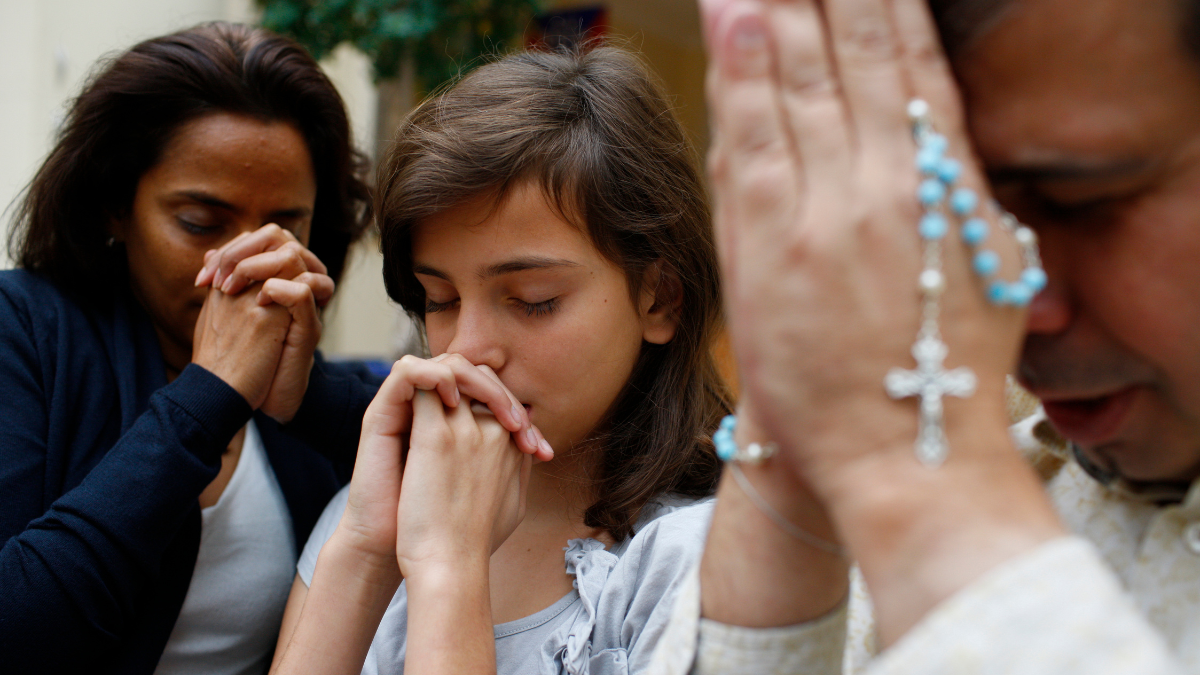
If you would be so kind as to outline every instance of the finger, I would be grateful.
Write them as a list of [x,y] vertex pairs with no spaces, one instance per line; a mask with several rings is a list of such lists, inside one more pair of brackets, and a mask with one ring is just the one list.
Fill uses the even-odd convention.
[[417,390],[436,391],[444,404],[448,407],[457,407],[461,401],[461,393],[457,383],[455,371],[446,365],[410,355],[405,355],[393,365],[392,373],[398,373],[407,381],[412,389],[409,394],[410,399]]
[[294,235],[276,224],[270,223],[250,233],[244,233],[222,247],[208,264],[214,267],[213,285],[220,287],[239,262],[251,256],[278,248],[289,242],[296,242]]
[[862,153],[858,159],[867,167],[880,167],[890,170],[903,164],[907,166],[910,152],[906,106],[910,97],[902,64],[900,43],[896,32],[889,0],[837,0],[823,3],[838,74],[849,114]]
[[[527,413],[519,401],[488,368],[474,365],[460,354],[445,354],[435,357],[437,362],[452,369],[457,379],[458,386],[464,395],[484,403],[510,432],[517,433],[528,429],[529,423]],[[537,447],[536,438],[526,440],[530,452]]]
[[523,520],[526,510],[528,490],[531,474],[531,469],[534,458],[526,455],[522,460],[520,471],[519,484],[519,499],[518,520]]
[[318,308],[322,308],[326,306],[332,298],[336,290],[336,284],[331,277],[326,274],[314,272],[306,272],[291,280],[293,281],[307,285],[312,289],[315,301]]
[[[847,198],[852,158],[853,140],[837,74],[834,70],[821,12],[815,0],[800,0],[789,2],[773,2],[767,6],[777,63],[776,70],[782,103],[796,152],[803,167],[821,167],[804,173],[805,188],[808,194],[823,195],[823,204]],[[816,223],[829,220],[818,214],[809,220]]]
[[539,429],[530,421],[522,403],[507,388],[492,368],[483,364],[476,367],[499,386],[510,399],[513,411],[521,414],[525,424],[522,429],[514,432],[514,438],[522,452],[532,454],[540,461],[550,461],[554,455],[553,449]]
[[719,155],[714,161],[714,179],[723,208],[739,214],[735,221],[760,230],[763,236],[786,236],[786,230],[794,225],[799,188],[802,181],[783,113],[777,85],[772,76],[770,40],[762,4],[757,2],[740,2],[720,16],[716,32],[716,47],[709,99],[718,131]]
[[209,249],[204,256],[204,263],[199,272],[195,280],[194,285],[196,287],[206,286],[210,283],[215,272],[215,268],[209,266],[209,263],[217,253],[217,249]]
[[[269,278],[261,284],[264,290],[268,288],[293,289],[298,292],[300,286],[308,288],[316,306],[321,307],[328,303],[335,289],[335,283],[328,275],[305,272],[292,279],[276,278]],[[279,296],[283,299],[277,300],[260,290],[258,298],[259,304],[264,306],[274,301],[285,306],[290,306],[289,295]]]
[[896,29],[899,39],[909,86],[913,96],[925,100],[931,106],[933,121],[940,132],[951,138],[965,137],[966,130],[962,118],[961,101],[951,68],[943,49],[926,0],[894,0],[893,4]]
[[[451,425],[449,417],[457,412],[459,408],[446,408],[435,391],[419,390],[414,393],[411,404],[412,408],[412,424],[414,432],[410,438],[414,441],[421,440],[436,444],[437,448],[431,447],[422,448],[410,443],[410,458],[412,452],[423,450],[438,450],[453,449],[456,433],[455,425]],[[470,415],[466,405],[460,409]]]
[[280,279],[268,279],[259,292],[258,303],[263,306],[273,303],[287,308],[292,317],[293,324],[288,333],[290,345],[307,349],[314,349],[321,338],[321,324],[312,290],[307,284]]
[[240,292],[245,286],[256,281],[262,281],[274,277],[278,277],[291,279],[307,271],[325,273],[325,267],[313,253],[297,242],[288,242],[278,248],[251,256],[238,262],[220,284],[221,291],[231,295]]

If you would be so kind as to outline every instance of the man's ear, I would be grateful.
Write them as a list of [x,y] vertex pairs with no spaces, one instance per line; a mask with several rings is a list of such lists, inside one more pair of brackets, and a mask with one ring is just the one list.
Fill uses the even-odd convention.
[[639,310],[643,327],[643,340],[655,344],[666,344],[672,340],[678,326],[678,312],[682,303],[682,285],[679,280],[671,271],[666,269],[662,261],[658,260],[647,267],[644,273],[639,301]]

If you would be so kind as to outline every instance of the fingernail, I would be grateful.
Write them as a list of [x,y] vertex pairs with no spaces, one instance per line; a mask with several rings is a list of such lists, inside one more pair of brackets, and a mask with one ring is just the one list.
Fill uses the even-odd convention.
[[194,287],[200,287],[200,281],[205,272],[205,268],[201,268],[196,277],[194,283]]
[[514,404],[511,408],[511,415],[513,420],[520,424],[522,421],[521,408]]
[[461,402],[461,395],[458,389],[454,388],[453,394],[454,406],[458,406]]
[[221,288],[222,292],[228,293],[232,285],[232,277],[229,277],[222,283]]
[[542,439],[539,444],[539,448],[552,457],[554,456],[554,451],[546,440]]
[[539,440],[536,434],[532,428],[528,428],[525,433],[528,444],[532,447],[540,447]]
[[736,19],[732,28],[733,45],[739,50],[749,55],[753,55],[763,50],[766,43],[766,36],[765,27],[760,16],[756,14],[744,14]]

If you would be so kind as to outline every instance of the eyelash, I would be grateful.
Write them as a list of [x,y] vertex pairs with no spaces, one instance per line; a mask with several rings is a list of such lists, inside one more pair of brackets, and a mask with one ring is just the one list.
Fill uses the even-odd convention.
[[544,316],[553,313],[558,309],[558,298],[557,297],[536,303],[528,303],[519,301],[527,316]]
[[[526,315],[531,317],[538,316],[536,317],[545,316],[557,311],[559,299],[556,297],[541,302],[533,303],[529,303],[518,300],[519,306]],[[425,314],[431,314],[449,310],[458,303],[458,299],[447,302],[441,303],[426,299]]]
[[185,231],[195,235],[204,235],[209,234],[216,228],[198,225],[181,218],[177,218],[176,220]]
[[433,314],[451,309],[453,305],[457,304],[457,299],[444,303],[440,303],[427,299],[425,309],[425,314]]

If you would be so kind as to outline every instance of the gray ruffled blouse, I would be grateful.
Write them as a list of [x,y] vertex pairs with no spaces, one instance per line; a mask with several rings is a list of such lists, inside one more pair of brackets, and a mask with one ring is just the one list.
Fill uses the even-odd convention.
[[[552,605],[534,615],[494,626],[498,675],[553,674],[586,675],[624,675],[647,670],[655,646],[671,615],[673,599],[686,573],[700,557],[712,513],[713,499],[694,500],[675,496],[662,496],[648,505],[634,530],[636,534],[608,550],[596,539],[570,539],[565,549],[566,572],[574,576],[573,590]],[[371,645],[362,671],[364,675],[398,675],[404,671],[407,617],[406,586],[402,583],[385,613]],[[334,532],[346,505],[349,488],[343,488],[329,503],[313,531],[298,562],[298,574],[306,584],[310,584],[319,550]]]

